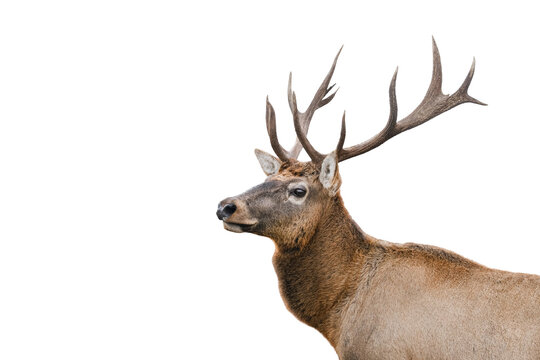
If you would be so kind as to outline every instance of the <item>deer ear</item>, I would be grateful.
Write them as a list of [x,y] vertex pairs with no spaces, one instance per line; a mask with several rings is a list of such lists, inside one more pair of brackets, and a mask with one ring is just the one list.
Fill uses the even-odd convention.
[[259,149],[255,149],[255,154],[265,174],[269,176],[277,173],[282,163],[279,159]]
[[338,170],[338,160],[335,152],[332,152],[324,158],[321,167],[319,179],[324,188],[328,190],[331,196],[334,196],[339,190],[341,183],[341,179]]

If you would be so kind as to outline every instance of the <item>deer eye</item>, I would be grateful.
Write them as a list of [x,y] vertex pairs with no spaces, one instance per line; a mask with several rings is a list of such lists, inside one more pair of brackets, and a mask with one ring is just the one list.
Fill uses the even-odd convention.
[[305,196],[307,192],[305,188],[303,187],[296,187],[298,188],[294,188],[290,193],[296,197],[301,198]]

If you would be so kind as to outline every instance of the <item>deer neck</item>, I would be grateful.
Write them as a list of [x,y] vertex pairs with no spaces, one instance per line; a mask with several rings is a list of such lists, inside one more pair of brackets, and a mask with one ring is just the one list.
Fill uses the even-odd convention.
[[278,278],[281,295],[288,309],[300,320],[317,329],[334,345],[338,339],[341,320],[339,316],[341,307],[345,304],[347,299],[356,289],[358,282],[359,272],[369,247],[364,234],[348,213],[343,204],[341,197],[338,195],[333,203],[326,210],[312,237],[303,248],[283,250],[277,247],[273,258],[273,262]]

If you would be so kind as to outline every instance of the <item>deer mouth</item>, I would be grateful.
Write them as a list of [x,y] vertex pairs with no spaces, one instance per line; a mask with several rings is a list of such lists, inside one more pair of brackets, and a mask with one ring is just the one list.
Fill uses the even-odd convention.
[[239,233],[248,231],[258,222],[246,223],[237,223],[225,221],[223,221],[223,225],[226,230]]

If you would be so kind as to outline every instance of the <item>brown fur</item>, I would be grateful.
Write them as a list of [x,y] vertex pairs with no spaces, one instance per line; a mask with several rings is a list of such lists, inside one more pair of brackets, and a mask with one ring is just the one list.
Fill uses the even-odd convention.
[[[318,181],[319,165],[291,160],[283,163],[278,173],[270,176],[265,183],[239,196],[226,199],[222,203],[235,203],[239,210],[224,222],[239,223],[256,220],[257,224],[242,230],[273,238],[276,246],[273,262],[278,277],[281,295],[288,309],[300,320],[320,331],[333,346],[341,359],[540,359],[540,276],[509,273],[487,268],[444,249],[416,244],[395,244],[376,239],[364,233],[349,215],[339,193],[331,197]],[[310,187],[303,204],[292,205],[285,194],[295,181],[301,181]]]

